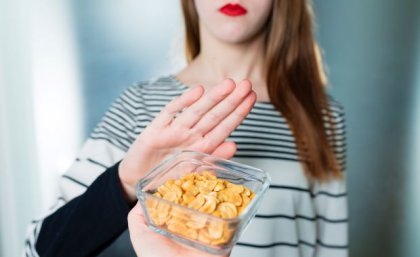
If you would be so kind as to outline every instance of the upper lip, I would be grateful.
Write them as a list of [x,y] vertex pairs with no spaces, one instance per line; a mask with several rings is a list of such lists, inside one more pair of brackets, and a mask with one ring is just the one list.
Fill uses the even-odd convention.
[[229,3],[223,6],[219,9],[220,11],[226,13],[226,12],[232,15],[236,15],[245,14],[247,11],[244,7],[239,4],[233,4]]

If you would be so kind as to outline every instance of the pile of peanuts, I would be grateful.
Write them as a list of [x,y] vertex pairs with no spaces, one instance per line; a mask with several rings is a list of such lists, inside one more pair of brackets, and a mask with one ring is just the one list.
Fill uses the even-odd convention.
[[[170,179],[164,184],[158,187],[154,195],[155,196],[186,207],[210,214],[216,217],[227,219],[235,218],[245,209],[254,196],[253,192],[244,186],[234,184],[226,180],[220,179],[215,176],[210,172],[206,171],[200,173],[190,173],[176,180]],[[150,217],[156,226],[160,226],[174,233],[193,240],[197,240],[206,244],[215,245],[221,245],[229,242],[233,234],[235,228],[229,223],[223,220],[215,219],[209,219],[204,215],[200,215],[187,211],[184,208],[150,197],[146,201],[146,203]]]

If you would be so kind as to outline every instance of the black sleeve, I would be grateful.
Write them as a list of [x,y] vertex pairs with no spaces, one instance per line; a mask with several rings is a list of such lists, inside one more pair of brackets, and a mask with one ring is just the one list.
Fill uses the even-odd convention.
[[43,221],[36,245],[36,249],[40,257],[48,256],[61,257],[69,256],[73,257],[94,256],[98,254],[121,234],[127,227],[127,216],[130,209],[121,186],[118,174],[118,170],[119,162],[117,164],[109,168],[94,181],[85,193],[75,198],[59,209]]

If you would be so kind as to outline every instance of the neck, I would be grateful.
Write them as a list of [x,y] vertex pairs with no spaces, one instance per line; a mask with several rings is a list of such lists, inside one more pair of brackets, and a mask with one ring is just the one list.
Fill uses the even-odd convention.
[[201,84],[207,88],[211,87],[226,78],[230,78],[239,83],[242,79],[249,79],[253,84],[253,88],[257,95],[257,99],[263,101],[268,101],[268,95],[266,91],[265,75],[264,70],[265,61],[264,56],[264,36],[262,32],[258,37],[243,43],[229,43],[218,40],[208,33],[205,32],[200,34],[200,54],[182,71],[178,74],[178,78],[186,84],[191,85]]
[[259,81],[264,78],[263,70],[264,64],[264,37],[262,36],[248,42],[239,44],[232,44],[219,41],[205,33],[201,40],[202,44],[200,53],[196,60],[209,76],[219,81],[228,77],[238,81],[246,78],[251,80],[255,80]]

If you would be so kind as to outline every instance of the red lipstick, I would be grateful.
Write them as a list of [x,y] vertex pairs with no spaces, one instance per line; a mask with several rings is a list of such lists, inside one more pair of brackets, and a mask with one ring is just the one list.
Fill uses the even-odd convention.
[[248,12],[247,11],[245,8],[238,4],[226,4],[226,5],[220,8],[219,11],[224,14],[230,16],[239,16],[244,15]]

